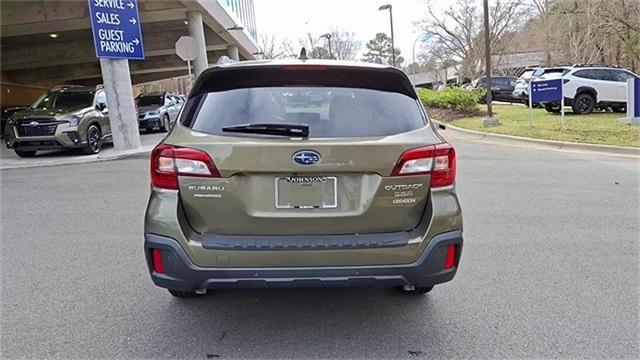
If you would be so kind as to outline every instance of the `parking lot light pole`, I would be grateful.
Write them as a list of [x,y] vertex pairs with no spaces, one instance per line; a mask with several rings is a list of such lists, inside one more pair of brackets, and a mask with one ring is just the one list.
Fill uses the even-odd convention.
[[488,0],[483,0],[484,16],[484,34],[485,56],[485,71],[487,91],[486,99],[487,105],[487,117],[482,120],[483,126],[495,126],[499,125],[498,119],[493,116],[492,105],[492,92],[491,65],[491,51],[490,40],[489,11]]
[[392,10],[392,5],[390,4],[385,4],[387,5],[380,6],[378,10],[381,11],[385,10],[389,10],[390,21],[391,35],[392,55],[392,66],[396,67],[396,58],[395,54],[394,35],[393,19]]

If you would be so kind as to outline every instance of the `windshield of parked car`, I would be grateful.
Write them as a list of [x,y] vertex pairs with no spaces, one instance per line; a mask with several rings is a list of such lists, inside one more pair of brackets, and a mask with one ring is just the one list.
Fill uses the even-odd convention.
[[223,128],[240,125],[272,123],[309,126],[309,138],[316,138],[383,136],[398,134],[425,126],[426,120],[417,101],[403,94],[369,89],[328,87],[267,87],[263,88],[243,88],[204,94],[188,101],[181,122],[197,131],[214,134],[223,134]]
[[137,104],[139,107],[150,106],[160,106],[164,105],[164,97],[161,95],[149,95],[145,96],[142,96],[137,98]]
[[85,91],[81,92],[77,91],[69,91],[59,90],[57,91],[51,91],[42,95],[32,104],[31,108],[43,110],[52,109],[89,107],[93,104],[94,92],[89,92]]

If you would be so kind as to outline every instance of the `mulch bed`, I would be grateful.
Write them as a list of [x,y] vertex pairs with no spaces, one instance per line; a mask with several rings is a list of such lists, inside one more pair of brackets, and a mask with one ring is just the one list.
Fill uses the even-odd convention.
[[485,112],[477,109],[467,111],[463,110],[447,108],[428,108],[427,112],[428,112],[429,117],[437,120],[441,122],[449,122],[457,119],[470,117],[483,116],[486,114]]

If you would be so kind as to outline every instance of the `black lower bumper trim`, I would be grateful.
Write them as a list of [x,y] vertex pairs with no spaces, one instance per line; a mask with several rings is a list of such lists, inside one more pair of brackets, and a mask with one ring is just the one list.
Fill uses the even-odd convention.
[[41,150],[56,150],[77,148],[82,146],[82,144],[65,145],[60,142],[56,140],[17,140],[10,144],[7,144],[7,147],[13,149],[26,151]]
[[[247,287],[251,288],[282,287],[362,286],[371,286],[375,285],[392,286],[402,285],[429,286],[449,281],[455,276],[461,253],[463,240],[461,231],[452,231],[435,236],[421,255],[415,262],[406,264],[358,266],[292,267],[229,268],[225,267],[201,267],[193,264],[177,241],[167,237],[151,234],[145,236],[145,254],[152,280],[157,286],[182,291],[193,291],[202,289]],[[151,249],[161,249],[165,273],[161,274],[153,271],[151,263]],[[457,245],[455,266],[450,269],[444,269],[445,258],[449,244]]]
[[139,120],[138,125],[139,123],[139,128],[149,128],[158,127],[162,124],[160,118],[148,118],[150,119]]

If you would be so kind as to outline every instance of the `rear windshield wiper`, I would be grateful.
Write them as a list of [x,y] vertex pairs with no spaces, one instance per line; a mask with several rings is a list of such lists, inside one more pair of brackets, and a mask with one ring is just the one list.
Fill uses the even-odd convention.
[[288,124],[264,123],[256,123],[254,124],[247,124],[224,127],[222,128],[222,132],[250,133],[255,134],[302,137],[307,138],[309,135],[309,126],[302,124],[298,125]]

